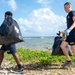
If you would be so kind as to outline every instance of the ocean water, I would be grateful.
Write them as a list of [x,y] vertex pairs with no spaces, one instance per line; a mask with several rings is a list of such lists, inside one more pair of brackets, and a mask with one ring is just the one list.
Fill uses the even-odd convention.
[[24,38],[24,40],[25,42],[18,43],[16,44],[17,48],[20,47],[22,47],[28,49],[32,49],[41,50],[45,50],[52,49],[52,48],[54,41],[54,37],[37,37],[39,38],[35,37],[30,37],[32,38]]

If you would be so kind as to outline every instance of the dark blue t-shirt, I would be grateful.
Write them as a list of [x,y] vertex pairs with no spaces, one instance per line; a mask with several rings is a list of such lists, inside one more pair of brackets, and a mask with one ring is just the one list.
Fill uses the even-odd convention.
[[[67,16],[67,29],[70,28],[73,23],[73,16],[75,16],[75,11],[70,11]],[[71,30],[70,35],[73,36],[75,35],[75,28]]]

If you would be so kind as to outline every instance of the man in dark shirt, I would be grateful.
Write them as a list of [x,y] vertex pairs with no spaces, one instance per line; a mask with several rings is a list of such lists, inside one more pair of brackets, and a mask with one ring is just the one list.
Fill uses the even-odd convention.
[[65,41],[62,42],[61,46],[60,46],[63,51],[64,55],[66,56],[67,62],[66,62],[61,66],[65,66],[73,64],[72,63],[67,50],[66,47],[69,43],[70,46],[72,51],[74,56],[75,56],[75,11],[72,10],[72,6],[70,2],[66,2],[64,5],[64,10],[68,13],[67,18],[67,29],[64,31],[67,37]]
[[[8,54],[12,54],[17,64],[18,68],[17,72],[18,71],[22,71],[23,69],[21,65],[20,60],[17,53],[16,52],[16,48],[15,44],[11,44],[7,45],[2,45],[1,49],[0,50],[0,69],[2,69],[1,66],[4,56],[4,52],[7,51]],[[8,12],[5,12],[5,19],[10,16],[11,17],[12,17],[12,13],[10,11],[6,11]]]

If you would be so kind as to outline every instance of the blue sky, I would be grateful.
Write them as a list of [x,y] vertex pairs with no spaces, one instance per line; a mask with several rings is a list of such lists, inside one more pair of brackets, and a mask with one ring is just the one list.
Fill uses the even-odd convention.
[[57,35],[55,34],[59,31],[62,31],[66,29],[66,20],[65,18],[67,14],[64,10],[63,6],[65,2],[70,1],[72,4],[74,10],[75,8],[75,0],[1,0],[0,3],[0,25],[4,19],[4,13],[7,11],[11,11],[13,13],[13,17],[18,23],[20,27],[22,35],[25,36],[52,36]]

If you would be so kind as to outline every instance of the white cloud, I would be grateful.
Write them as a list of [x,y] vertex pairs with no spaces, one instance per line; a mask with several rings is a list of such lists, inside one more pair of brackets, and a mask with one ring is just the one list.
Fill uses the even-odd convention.
[[8,3],[9,6],[15,11],[17,9],[17,5],[15,0],[9,0]]
[[41,8],[37,10],[34,10],[31,14],[27,19],[21,18],[18,19],[18,23],[20,24],[21,30],[24,36],[44,36],[42,35],[46,36],[45,35],[47,36],[56,35],[56,34],[59,30],[62,31],[65,29],[66,29],[65,20],[66,19],[62,16],[57,15],[54,13],[48,8]]
[[48,4],[53,2],[53,0],[37,0],[37,3],[44,4]]

